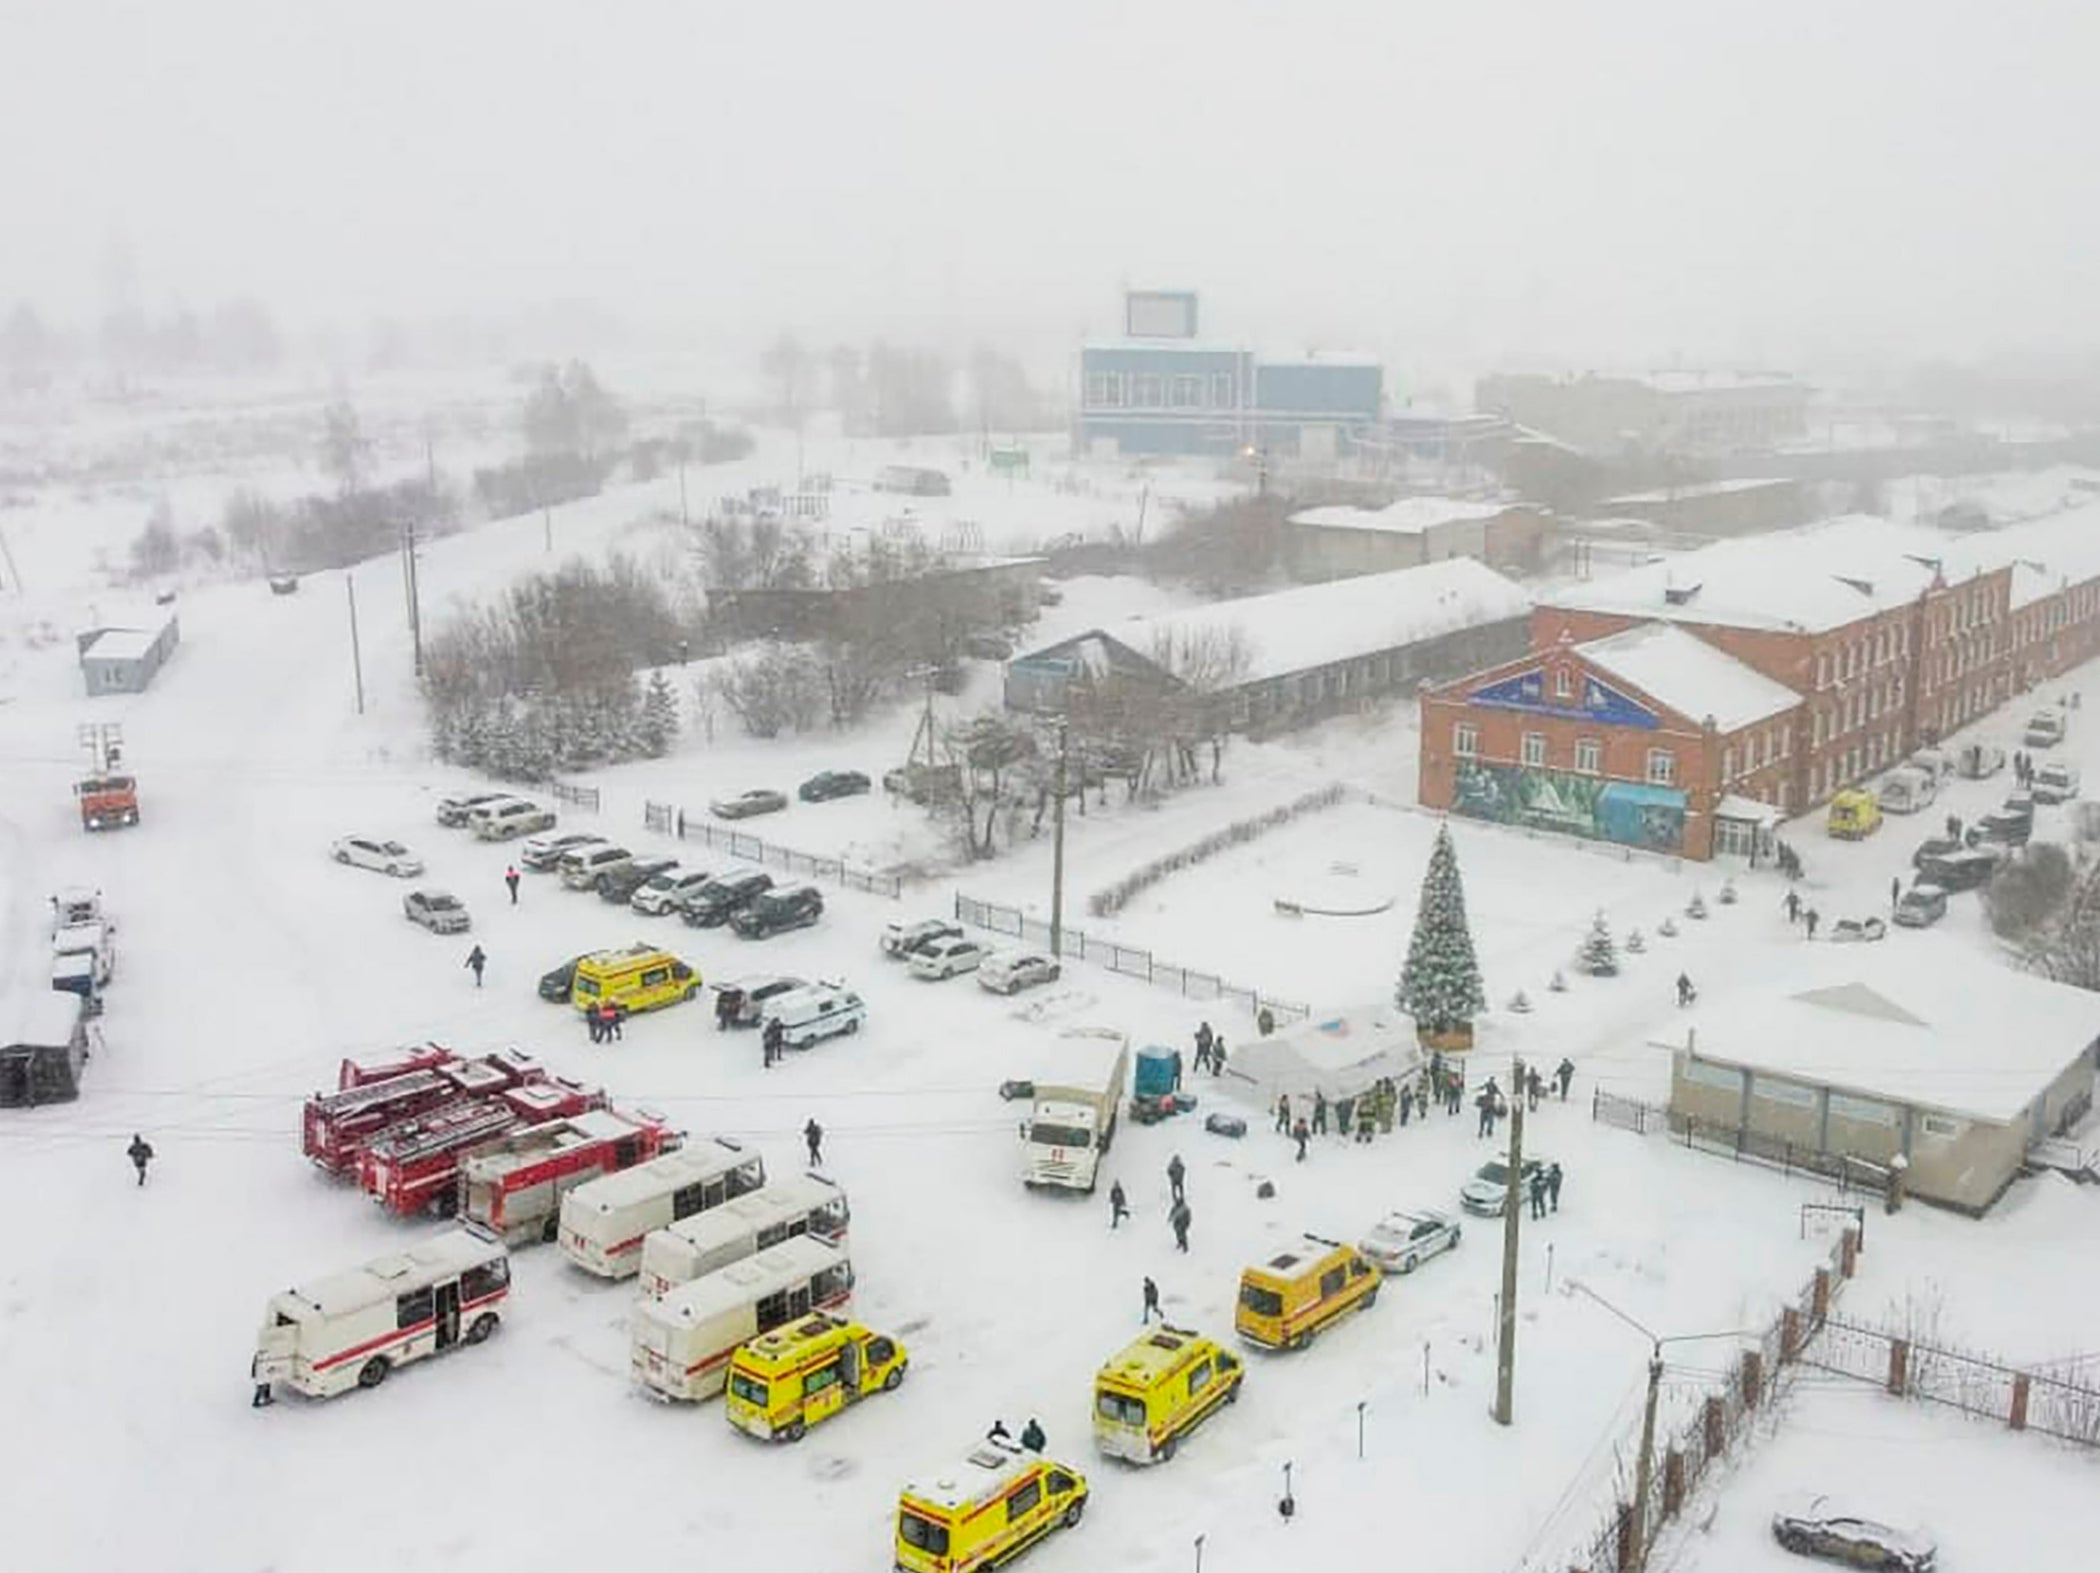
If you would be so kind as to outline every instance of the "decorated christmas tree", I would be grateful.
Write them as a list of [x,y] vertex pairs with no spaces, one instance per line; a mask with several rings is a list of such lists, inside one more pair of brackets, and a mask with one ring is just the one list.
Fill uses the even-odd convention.
[[1598,911],[1594,919],[1592,927],[1579,952],[1578,963],[1583,971],[1594,976],[1615,976],[1619,970],[1616,944],[1602,912]]
[[1396,991],[1397,1004],[1414,1018],[1418,1032],[1427,1035],[1469,1034],[1472,1019],[1485,1009],[1484,988],[1467,919],[1462,881],[1448,827],[1440,827],[1423,881],[1417,917],[1406,961]]

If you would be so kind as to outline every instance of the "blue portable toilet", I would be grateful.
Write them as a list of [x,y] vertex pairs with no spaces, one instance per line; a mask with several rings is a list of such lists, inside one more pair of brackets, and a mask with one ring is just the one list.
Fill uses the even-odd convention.
[[1170,1096],[1174,1089],[1173,1050],[1156,1044],[1141,1048],[1136,1057],[1133,1092],[1136,1101],[1143,1104]]

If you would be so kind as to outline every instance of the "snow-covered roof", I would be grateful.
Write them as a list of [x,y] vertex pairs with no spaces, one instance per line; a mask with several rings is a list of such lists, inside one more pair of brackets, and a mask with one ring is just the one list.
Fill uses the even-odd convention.
[[1786,373],[1709,370],[1670,370],[1650,372],[1633,378],[1659,393],[1672,394],[1713,391],[1770,390],[1798,389],[1805,393],[1807,388],[1794,376]]
[[1795,708],[1802,696],[1692,634],[1668,623],[1647,623],[1573,647],[1586,661],[1697,723],[1711,716],[1720,732],[1730,732]]
[[1610,508],[1625,505],[1650,505],[1687,499],[1793,486],[1797,484],[1793,479],[1780,477],[1730,479],[1621,495],[1603,500],[1598,506]]
[[1869,516],[1856,514],[1800,528],[1723,541],[1560,591],[1549,604],[1566,608],[1677,621],[1822,633],[1915,600],[1930,586],[1941,563],[1946,563],[1949,583],[1965,577],[1955,538]]
[[1676,1052],[1690,1044],[1697,1057],[1743,1066],[1843,1091],[1995,1123],[2014,1122],[2100,1033],[2100,996],[1983,960],[1958,939],[1926,933],[1877,942],[1806,947],[1788,964],[1785,983],[1717,995],[1671,1021],[1653,1041]]
[[112,660],[139,660],[150,652],[161,636],[162,629],[111,628],[103,631],[94,638],[83,654],[97,659]]
[[1315,669],[1360,656],[1400,648],[1457,631],[1527,615],[1533,603],[1528,591],[1472,558],[1454,558],[1439,563],[1350,578],[1204,606],[1117,626],[1108,631],[1147,657],[1167,639],[1177,648],[1189,641],[1240,630],[1250,650],[1247,669],[1238,681],[1248,683]]
[[1249,1037],[1229,1055],[1227,1076],[1253,1085],[1264,1105],[1273,1104],[1279,1093],[1302,1099],[1317,1090],[1330,1100],[1357,1096],[1383,1077],[1411,1079],[1423,1060],[1413,1020],[1389,1002],[1319,1015],[1264,1037]]
[[77,995],[41,988],[29,988],[0,998],[0,1048],[20,1047],[39,1048],[63,1046],[71,1042],[80,1019],[81,1001]]
[[506,1255],[501,1243],[462,1228],[350,1270],[292,1288],[290,1297],[330,1316],[392,1300],[404,1290]]
[[1290,514],[1288,523],[1300,526],[1348,529],[1388,533],[1421,534],[1444,524],[1489,519],[1508,511],[1510,504],[1477,502],[1438,496],[1405,497],[1378,509],[1370,509],[1347,505],[1321,505]]
[[2011,606],[2016,609],[2070,585],[2100,577],[2100,505],[2088,505],[2000,529],[1951,538],[1947,549],[1950,562],[1983,569],[2010,562],[2014,565]]
[[1774,805],[1735,794],[1725,794],[1717,800],[1714,811],[1716,818],[1751,822],[1769,826],[1777,823],[1782,812]]
[[718,1136],[691,1143],[678,1150],[637,1165],[578,1185],[563,1204],[602,1215],[673,1191],[694,1182],[712,1178],[754,1160],[757,1154]]

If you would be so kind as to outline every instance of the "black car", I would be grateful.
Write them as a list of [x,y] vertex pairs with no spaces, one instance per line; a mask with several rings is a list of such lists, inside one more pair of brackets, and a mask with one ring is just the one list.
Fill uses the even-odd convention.
[[600,876],[595,887],[601,899],[614,904],[628,904],[637,890],[659,874],[677,866],[677,858],[661,857],[636,860]]
[[1914,869],[1922,869],[1927,859],[1961,851],[1964,844],[1959,837],[1950,835],[1932,836],[1919,845],[1913,855],[1912,862]]
[[801,885],[767,891],[737,910],[730,919],[731,925],[741,937],[749,939],[765,938],[788,929],[813,925],[823,914],[822,894],[813,886]]
[[2008,805],[1982,816],[1974,828],[1983,840],[2011,847],[2022,847],[2031,839],[2033,822],[2031,811],[2022,813]]
[[565,1004],[570,1002],[576,969],[583,957],[579,954],[541,976],[538,985],[539,998],[546,1001]]
[[817,802],[870,792],[872,783],[868,775],[855,771],[823,771],[802,783],[797,794],[803,802]]
[[686,924],[695,927],[716,927],[727,921],[739,910],[773,887],[773,877],[761,872],[750,872],[725,876],[712,880],[688,897],[681,913]]
[[1986,844],[1972,848],[1936,854],[1923,859],[1918,866],[1918,880],[1950,893],[1977,889],[1989,883],[2004,856],[2001,848]]

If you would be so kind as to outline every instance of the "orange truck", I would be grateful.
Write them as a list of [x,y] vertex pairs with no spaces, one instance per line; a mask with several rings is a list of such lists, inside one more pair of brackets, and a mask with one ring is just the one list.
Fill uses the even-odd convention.
[[91,831],[139,824],[139,811],[135,778],[127,774],[104,772],[79,780],[74,787],[84,828]]

